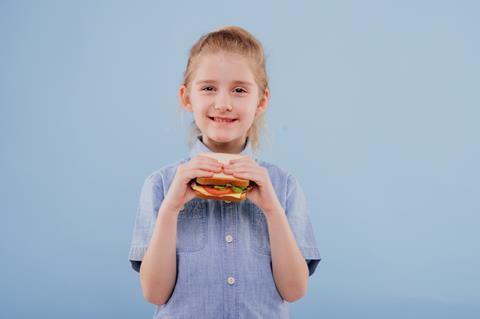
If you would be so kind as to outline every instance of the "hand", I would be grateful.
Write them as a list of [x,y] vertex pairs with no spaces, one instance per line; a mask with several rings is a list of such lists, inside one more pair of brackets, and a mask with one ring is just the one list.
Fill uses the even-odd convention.
[[170,187],[161,206],[166,205],[178,213],[185,203],[189,201],[195,197],[195,194],[189,185],[191,180],[198,177],[212,177],[216,173],[221,172],[223,164],[214,159],[204,156],[198,155],[189,161],[179,165]]
[[224,173],[235,177],[249,180],[256,184],[247,194],[247,198],[262,209],[267,216],[271,212],[281,207],[281,205],[271,182],[269,174],[267,169],[257,164],[252,158],[246,156],[240,159],[230,160],[228,165],[224,165]]

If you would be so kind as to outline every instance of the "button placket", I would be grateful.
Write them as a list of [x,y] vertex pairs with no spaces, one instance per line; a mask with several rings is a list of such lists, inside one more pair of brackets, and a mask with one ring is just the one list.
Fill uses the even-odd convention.
[[237,238],[238,216],[237,204],[230,202],[224,202],[223,205],[224,209],[223,230],[223,245],[224,256],[223,283],[226,288],[224,291],[225,304],[224,309],[234,317],[239,292],[238,272],[237,268],[238,262],[237,260],[238,256]]

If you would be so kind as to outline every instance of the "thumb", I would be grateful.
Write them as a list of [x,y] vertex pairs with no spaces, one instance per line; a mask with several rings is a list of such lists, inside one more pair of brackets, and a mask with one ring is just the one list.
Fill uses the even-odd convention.
[[196,197],[196,195],[192,188],[191,188],[190,184],[187,184],[186,192],[185,197],[186,201],[184,202],[187,202],[191,200]]

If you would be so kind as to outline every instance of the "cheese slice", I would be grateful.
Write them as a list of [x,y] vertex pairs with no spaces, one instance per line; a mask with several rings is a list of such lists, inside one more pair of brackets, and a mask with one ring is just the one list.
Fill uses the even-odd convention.
[[202,187],[196,184],[192,184],[192,188],[197,191],[205,195],[209,196],[224,197],[226,196],[240,199],[241,197],[241,193],[234,193],[219,195],[214,195],[209,193]]

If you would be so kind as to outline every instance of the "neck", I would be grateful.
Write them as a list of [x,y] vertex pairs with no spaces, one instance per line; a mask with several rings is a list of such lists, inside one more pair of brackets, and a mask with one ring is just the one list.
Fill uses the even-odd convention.
[[237,154],[241,153],[244,149],[246,145],[247,139],[245,138],[241,138],[225,143],[220,143],[212,140],[205,136],[201,136],[203,137],[200,137],[203,143],[204,144],[213,152],[224,153]]

